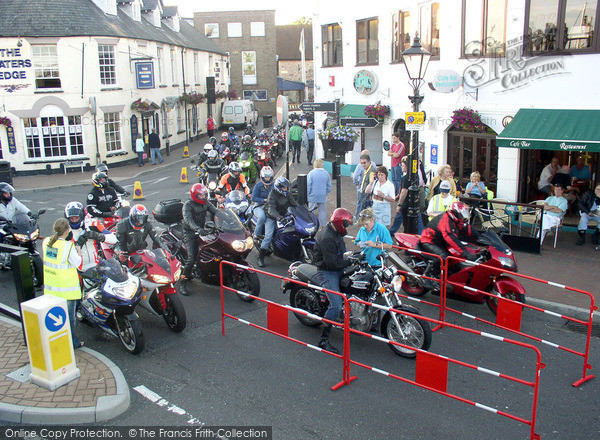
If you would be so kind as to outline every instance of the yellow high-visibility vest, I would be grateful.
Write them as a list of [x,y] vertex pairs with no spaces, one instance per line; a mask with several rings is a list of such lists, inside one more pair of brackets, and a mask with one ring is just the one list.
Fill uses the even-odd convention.
[[44,280],[44,294],[47,294],[63,298],[67,300],[76,300],[82,297],[77,269],[68,262],[69,253],[74,250],[74,242],[59,239],[51,246],[48,245],[50,237],[44,239],[42,247],[43,256]]
[[[441,195],[442,194],[438,194],[433,197],[434,207],[433,211],[438,212],[443,212],[447,211],[448,207],[452,202],[456,201],[455,197],[450,195],[449,197],[451,198],[450,202],[446,205],[444,205]],[[433,217],[429,215],[429,220],[433,219]]]

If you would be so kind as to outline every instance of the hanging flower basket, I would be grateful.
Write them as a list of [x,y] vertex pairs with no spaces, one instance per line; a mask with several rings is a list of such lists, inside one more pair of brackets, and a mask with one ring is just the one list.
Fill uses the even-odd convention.
[[481,119],[481,115],[476,111],[468,108],[464,108],[459,110],[455,110],[452,115],[452,124],[457,128],[462,131],[477,133],[483,133],[487,132],[487,126],[483,123]]
[[205,101],[206,97],[204,94],[202,94],[195,92],[192,92],[188,93],[184,93],[180,96],[179,100],[188,104],[192,105],[196,105]]
[[135,111],[144,112],[150,110],[150,105],[145,102],[140,98],[132,103],[131,106],[131,110]]
[[227,93],[227,95],[228,99],[233,100],[237,99],[238,97],[237,91],[235,90],[229,90]]
[[326,149],[337,155],[341,155],[345,153],[353,150],[353,146],[359,135],[353,128],[342,125],[330,125],[324,130],[318,130],[317,134]]
[[382,105],[380,100],[376,104],[367,106],[364,111],[364,114],[368,117],[374,118],[381,122],[383,121],[384,117],[388,116],[390,112],[390,107],[386,105]]
[[4,125],[6,127],[11,127],[12,125],[12,124],[11,120],[7,117],[0,117],[0,125]]
[[222,90],[216,93],[216,98],[219,99],[223,99],[227,98],[228,95],[226,91]]

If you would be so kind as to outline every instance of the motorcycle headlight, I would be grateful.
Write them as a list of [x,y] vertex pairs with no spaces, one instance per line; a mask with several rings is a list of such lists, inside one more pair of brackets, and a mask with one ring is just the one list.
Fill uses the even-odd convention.
[[124,299],[132,299],[135,295],[138,289],[139,282],[137,278],[132,278],[130,281],[118,286],[113,287],[112,292],[114,295],[120,297]]
[[210,183],[209,181],[208,188],[210,190],[215,190],[217,187],[217,183],[215,181],[211,181]]
[[22,242],[29,241],[30,239],[28,235],[24,234],[18,234],[17,233],[13,234],[14,237],[17,241]]
[[516,266],[515,262],[513,259],[505,257],[499,257],[499,260],[503,268],[504,267],[510,269],[514,269]]
[[316,226],[312,226],[314,227],[310,227],[306,228],[306,232],[310,235],[314,234],[316,232],[317,228]]
[[152,275],[148,277],[154,282],[160,284],[167,284],[171,282],[171,279],[168,277],[164,275]]
[[246,243],[247,249],[252,249],[254,245],[253,239],[252,237],[248,237],[246,240]]
[[36,230],[30,234],[31,241],[32,240],[36,240],[39,236],[39,229]]
[[179,280],[181,276],[182,272],[182,268],[180,267],[175,273],[173,277],[173,282],[175,282]]
[[394,276],[391,282],[391,284],[393,288],[395,293],[400,293],[402,288],[402,284],[404,280],[404,277],[400,275],[395,275],[397,276]]
[[240,240],[236,240],[232,242],[232,247],[235,251],[240,252],[241,252],[245,251],[247,247],[246,242],[247,241]]

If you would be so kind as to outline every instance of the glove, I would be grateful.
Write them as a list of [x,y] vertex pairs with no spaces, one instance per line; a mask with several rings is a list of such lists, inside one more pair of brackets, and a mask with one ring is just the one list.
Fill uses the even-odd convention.
[[126,191],[122,194],[127,197],[131,195],[132,194],[128,191]]
[[76,244],[76,245],[80,247],[84,246],[87,240],[87,236],[86,235],[87,231],[86,231],[77,239]]
[[105,235],[99,232],[95,231],[86,231],[86,233],[85,234],[88,239],[91,239],[100,243],[104,242],[105,240]]
[[126,252],[122,251],[121,250],[118,254],[118,258],[122,263],[126,263],[128,258],[128,254]]

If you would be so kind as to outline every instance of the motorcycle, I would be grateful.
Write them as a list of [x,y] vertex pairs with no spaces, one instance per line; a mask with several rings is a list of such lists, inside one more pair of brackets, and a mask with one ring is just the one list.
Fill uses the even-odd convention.
[[267,143],[257,146],[258,166],[259,170],[266,166],[274,167],[275,165],[273,160],[271,157],[271,149],[270,144]]
[[198,174],[198,179],[199,183],[203,183],[209,191],[209,199],[214,205],[216,202],[216,194],[215,192],[218,186],[221,177],[225,168],[220,165],[210,165],[206,162],[203,164],[196,167]]
[[234,161],[234,152],[228,147],[226,147],[220,154],[221,159],[228,165],[233,161]]
[[[448,273],[448,280],[459,285],[448,284],[448,291],[478,303],[486,303],[493,313],[497,312],[497,296],[525,303],[525,289],[517,280],[485,267],[452,261]],[[438,273],[439,260],[419,254],[414,254],[407,251],[404,257],[398,259],[402,269],[407,272],[407,279],[403,286],[403,290],[409,295],[418,297],[424,295],[430,291],[439,292],[440,288],[439,283],[416,276],[410,276],[414,274],[436,277]],[[517,266],[514,254],[495,232],[489,230],[480,233],[477,244],[486,248],[475,262],[503,270],[517,272]],[[402,248],[422,250],[418,245],[420,236],[403,233],[396,233],[395,237]],[[479,248],[475,244],[464,243],[471,253],[476,253]],[[490,293],[495,296],[489,296],[470,289],[476,289]],[[450,250],[451,255],[461,257],[456,251]]]
[[[133,275],[139,277],[143,290],[140,305],[154,315],[162,316],[170,330],[178,333],[184,330],[186,326],[186,313],[182,302],[174,286],[179,279],[182,271],[181,263],[167,252],[161,249],[150,250],[144,249],[130,254],[126,264]],[[109,258],[113,256],[113,249],[103,243],[102,245],[105,256]]]
[[[353,254],[349,259],[354,263],[345,269],[340,279],[340,291],[350,299],[354,298],[392,308],[396,310],[418,315],[419,309],[403,304],[398,294],[402,287],[402,279],[393,265],[385,266],[386,254],[384,251],[380,257],[382,264],[380,268],[373,268],[358,254]],[[362,332],[379,333],[389,340],[422,350],[428,350],[431,344],[432,334],[428,321],[397,313],[393,313],[357,302],[350,302],[349,327]],[[286,280],[282,286],[283,294],[289,293],[290,305],[321,317],[324,316],[329,304],[327,297],[322,291],[294,283]],[[320,286],[317,267],[296,262],[290,265],[288,272],[290,279]],[[408,348],[388,343],[391,350],[398,355],[409,358],[415,357],[417,352]],[[303,325],[315,327],[320,325],[321,321],[295,312],[296,317]]]
[[128,352],[138,354],[144,349],[145,341],[139,317],[135,311],[135,308],[142,298],[142,289],[139,278],[132,274],[115,259],[100,260],[97,266],[80,273],[84,283],[91,286],[84,289],[84,296],[80,303],[76,313],[78,321],[94,324],[108,334],[117,337]]
[[[282,258],[291,261],[295,261],[300,260],[306,263],[312,264],[314,258],[313,253],[313,247],[315,243],[315,237],[318,230],[318,220],[315,214],[311,212],[304,206],[300,206],[288,208],[288,213],[279,221],[277,221],[269,253],[273,253]],[[253,232],[259,219],[252,212],[252,216],[248,225]],[[263,239],[258,239],[256,245],[258,248]]]
[[247,182],[251,183],[255,182],[258,176],[258,172],[254,158],[248,151],[243,151],[240,155],[237,160],[241,168]]
[[248,200],[246,196],[243,192],[238,190],[235,190],[228,193],[225,198],[224,205],[224,209],[231,209],[240,219],[243,224],[246,224],[247,220],[246,216],[249,206]]
[[[36,242],[39,237],[39,228],[37,225],[37,217],[45,213],[46,209],[40,209],[36,216],[31,217],[24,213],[16,213],[11,221],[0,217],[0,233],[3,237],[2,242],[4,244],[22,247],[29,251],[31,269],[34,287],[39,287],[43,285],[43,260],[36,248]],[[5,269],[11,269],[12,265],[10,252],[0,252],[0,268]]]
[[[236,214],[230,209],[219,209],[214,218],[214,222],[207,221],[204,228],[209,234],[199,237],[199,251],[194,269],[193,276],[198,277],[211,284],[220,284],[219,269],[221,260],[225,260],[247,266],[251,266],[245,259],[254,246],[254,242]],[[167,225],[167,229],[159,235],[171,252],[180,262],[185,263],[187,257],[187,253],[183,240],[183,226],[181,222],[181,209],[178,210],[178,220],[174,221],[177,215],[177,209],[164,208],[168,202],[162,202],[165,214],[168,210],[168,215],[156,214],[157,209],[160,204],[155,208],[154,215],[157,221]],[[260,293],[260,281],[256,273],[230,265],[223,265],[223,278],[224,284],[237,290],[247,292],[257,297]],[[238,295],[241,300],[250,302],[254,300],[242,295]]]

